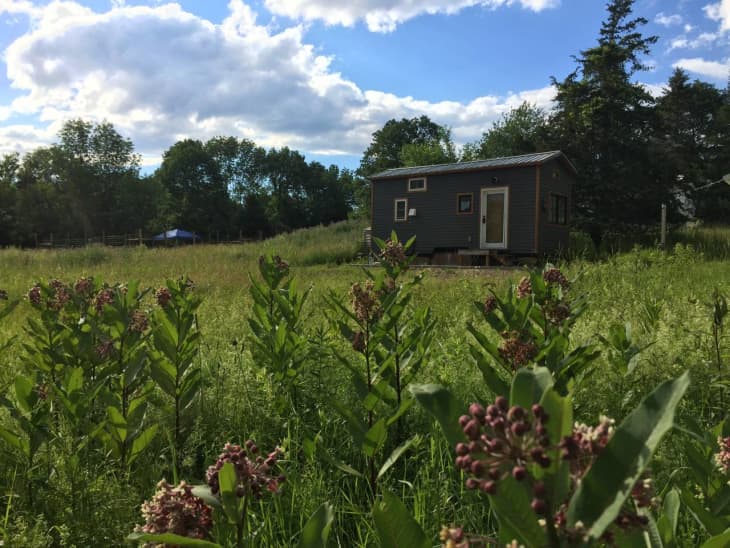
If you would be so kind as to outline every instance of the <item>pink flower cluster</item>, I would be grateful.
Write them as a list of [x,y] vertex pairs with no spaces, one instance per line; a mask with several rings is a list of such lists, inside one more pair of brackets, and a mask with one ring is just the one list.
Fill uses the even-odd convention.
[[249,496],[260,498],[265,492],[278,493],[281,485],[285,480],[284,475],[274,475],[274,469],[281,454],[281,450],[277,448],[265,457],[258,455],[259,450],[254,441],[248,440],[243,448],[239,445],[227,443],[224,447],[224,451],[220,454],[215,464],[210,466],[206,473],[206,480],[213,494],[217,494],[220,489],[218,476],[221,469],[226,463],[233,463],[237,476],[237,490],[236,495],[240,497]]
[[157,484],[157,492],[151,500],[142,504],[141,511],[146,524],[135,528],[140,532],[155,534],[171,533],[192,538],[202,539],[207,538],[212,528],[211,509],[205,504],[203,500],[193,495],[191,487],[183,481],[176,488],[163,480]]
[[405,269],[407,266],[407,258],[404,247],[401,242],[395,242],[389,239],[386,243],[380,254],[381,261],[392,268],[399,267]]
[[563,290],[567,290],[571,284],[560,270],[556,268],[548,268],[543,274],[543,280],[549,284],[555,284],[560,286]]
[[172,297],[170,290],[166,287],[161,287],[155,291],[155,295],[156,301],[159,306],[164,308],[168,304]]
[[142,333],[148,329],[149,325],[149,321],[147,316],[145,312],[139,309],[137,309],[132,312],[129,324],[129,331],[135,333]]
[[103,287],[97,294],[94,299],[94,306],[97,312],[98,313],[102,313],[105,306],[112,303],[115,297],[113,289],[108,287]]
[[531,281],[529,277],[522,277],[517,287],[516,296],[521,299],[529,297],[532,293],[532,285]]
[[512,365],[514,369],[527,365],[538,353],[538,348],[527,332],[513,331],[506,331],[501,333],[503,341],[498,349],[501,356]]
[[550,466],[551,460],[546,453],[546,448],[550,445],[546,427],[548,416],[540,405],[535,405],[528,411],[519,406],[508,407],[507,399],[500,396],[486,409],[476,402],[469,407],[469,415],[460,416],[459,422],[469,442],[456,445],[456,466],[470,475],[466,482],[467,489],[478,489],[485,493],[493,495],[497,492],[498,482],[510,475],[519,482],[527,478],[527,465],[534,463],[544,468]]
[[715,462],[721,471],[725,474],[730,474],[730,437],[718,437],[719,452],[714,455]]
[[350,295],[352,308],[355,315],[359,322],[366,323],[377,320],[380,316],[382,312],[379,300],[379,295],[375,290],[374,283],[371,279],[365,282],[364,287],[359,283],[355,283],[351,286]]

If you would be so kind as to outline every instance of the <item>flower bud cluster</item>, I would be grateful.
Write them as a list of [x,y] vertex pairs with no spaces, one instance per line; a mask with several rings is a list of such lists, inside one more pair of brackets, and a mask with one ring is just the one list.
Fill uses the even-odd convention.
[[145,312],[139,309],[137,309],[132,312],[128,328],[130,332],[137,333],[142,333],[148,329],[149,325],[149,321],[147,316]]
[[103,312],[104,306],[113,302],[115,297],[113,289],[108,287],[103,287],[97,294],[94,299],[94,306],[98,314],[99,313]]
[[402,243],[389,240],[386,241],[384,249],[381,251],[380,256],[382,262],[393,268],[400,267],[404,270],[407,268],[407,257]]
[[151,500],[143,503],[141,507],[141,512],[146,524],[135,528],[139,532],[155,534],[171,533],[191,538],[204,539],[208,537],[212,527],[211,509],[205,504],[203,500],[193,495],[191,487],[183,481],[176,488],[163,480],[157,484],[157,492]]
[[469,415],[460,416],[459,422],[469,442],[456,445],[456,466],[470,475],[466,482],[466,488],[477,489],[493,496],[497,491],[499,481],[510,475],[519,482],[528,478],[527,466],[533,463],[545,468],[550,466],[551,460],[546,451],[550,443],[546,426],[549,417],[540,405],[533,405],[529,411],[519,406],[509,407],[506,398],[500,396],[486,409],[476,402],[469,407]]
[[48,384],[44,383],[40,383],[35,386],[35,391],[39,399],[43,401],[47,400],[48,396],[49,388]]
[[351,303],[354,312],[357,319],[360,323],[368,323],[372,321],[376,321],[380,316],[382,312],[377,292],[375,290],[373,280],[369,280],[365,282],[364,287],[359,283],[354,283],[351,287],[350,293]]
[[443,548],[469,548],[469,543],[465,536],[462,528],[458,527],[448,527],[444,526],[441,530],[439,536]]
[[571,311],[569,305],[563,302],[546,302],[542,308],[546,318],[552,325],[559,325],[570,317]]
[[596,458],[604,449],[615,432],[615,420],[601,415],[598,426],[592,427],[578,422],[574,424],[572,435],[564,437],[559,444],[563,459],[571,462],[571,472],[575,475],[582,477]]
[[719,452],[714,455],[714,459],[719,469],[725,474],[730,474],[730,437],[718,437]]
[[252,440],[246,440],[245,447],[235,444],[226,443],[224,450],[219,456],[215,464],[210,466],[206,473],[206,480],[213,494],[218,494],[220,489],[218,476],[221,469],[228,462],[232,463],[236,472],[237,480],[236,494],[238,497],[251,496],[255,498],[261,498],[266,491],[277,494],[280,489],[280,484],[285,481],[284,475],[274,475],[274,469],[281,454],[281,450],[277,448],[265,457],[258,454],[260,450]]
[[502,343],[498,349],[501,356],[513,366],[514,370],[529,363],[538,353],[538,348],[527,332],[513,331],[505,331],[500,334],[503,339]]
[[97,345],[95,349],[96,353],[100,359],[104,360],[108,358],[111,354],[114,347],[114,343],[112,339],[107,339],[102,341]]
[[166,287],[161,287],[156,290],[155,294],[155,298],[158,305],[164,308],[168,304],[172,297],[170,290]]
[[516,292],[516,296],[520,299],[529,297],[532,293],[532,286],[531,281],[529,277],[522,277],[517,287]]
[[53,291],[53,296],[47,300],[47,307],[51,310],[58,312],[71,300],[71,295],[68,286],[59,280],[55,279],[50,281],[49,286]]
[[82,277],[77,280],[74,284],[74,290],[76,294],[82,297],[87,298],[90,296],[93,289],[93,278],[87,277]]
[[489,314],[497,308],[497,298],[493,295],[488,295],[484,302],[483,310],[485,314]]
[[550,284],[554,284],[560,286],[563,290],[567,290],[571,284],[564,275],[559,269],[555,268],[549,268],[543,272],[543,278],[546,283]]
[[39,284],[35,284],[28,292],[28,298],[31,304],[38,306],[41,302],[41,288]]

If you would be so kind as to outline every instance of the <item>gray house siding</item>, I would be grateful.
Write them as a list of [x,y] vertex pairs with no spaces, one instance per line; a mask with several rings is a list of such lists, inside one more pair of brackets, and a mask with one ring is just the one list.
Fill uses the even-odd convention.
[[[386,240],[394,229],[400,239],[407,239],[416,234],[416,253],[429,254],[438,249],[480,249],[481,208],[481,189],[508,187],[508,222],[506,251],[517,254],[534,254],[540,251],[536,246],[535,218],[537,213],[536,190],[539,166],[522,166],[516,167],[457,173],[425,175],[427,179],[426,192],[408,192],[408,177],[372,181],[372,225],[373,235]],[[416,209],[416,215],[399,222],[395,221],[395,199],[407,199],[407,210]],[[469,214],[457,214],[457,196],[464,193],[473,194],[473,212]]]
[[[553,161],[537,167],[540,171],[540,190],[541,212],[539,222],[538,254],[549,254],[567,250],[569,243],[569,227],[572,205],[572,186],[574,179],[573,173],[566,169],[562,163],[557,161]],[[562,225],[550,223],[552,202],[551,195],[563,196],[567,198],[567,215],[566,224]]]

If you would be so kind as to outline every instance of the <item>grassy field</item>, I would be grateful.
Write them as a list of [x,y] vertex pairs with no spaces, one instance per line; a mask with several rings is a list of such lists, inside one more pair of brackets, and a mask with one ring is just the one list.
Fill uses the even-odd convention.
[[[288,546],[296,540],[305,520],[322,502],[330,501],[336,513],[331,545],[348,546],[378,545],[370,514],[371,502],[364,482],[305,454],[302,441],[320,435],[336,459],[356,465],[362,459],[348,444],[345,422],[326,405],[329,400],[352,401],[346,372],[332,351],[353,352],[332,328],[333,311],[325,305],[325,295],[334,294],[346,305],[351,284],[366,279],[362,269],[355,265],[363,225],[355,221],[309,229],[262,242],[225,246],[195,246],[166,249],[92,247],[78,250],[40,251],[0,250],[0,286],[12,299],[24,297],[34,282],[56,278],[69,282],[88,275],[111,283],[138,280],[144,287],[159,288],[166,279],[189,275],[203,300],[197,315],[203,340],[196,361],[203,371],[204,387],[185,446],[182,475],[196,484],[226,441],[241,442],[252,436],[266,449],[280,443],[286,452],[282,466],[289,477],[282,494],[269,506],[262,505],[252,524],[256,546]],[[677,244],[667,252],[644,248],[591,261],[578,259],[559,265],[574,282],[571,292],[588,294],[589,308],[574,327],[572,344],[598,343],[612,325],[632,324],[633,344],[646,348],[635,361],[633,372],[626,376],[612,367],[607,350],[590,375],[581,379],[574,392],[577,420],[593,422],[603,413],[619,420],[659,383],[689,369],[693,383],[679,410],[678,423],[694,418],[710,425],[726,413],[718,404],[717,393],[728,389],[717,382],[728,370],[728,345],[720,338],[720,363],[713,333],[713,291],[730,296],[730,233],[727,229],[693,230],[675,234]],[[39,490],[32,501],[22,486],[17,454],[0,439],[0,521],[10,546],[74,545],[79,546],[119,545],[139,520],[139,504],[150,497],[162,476],[171,481],[170,456],[164,437],[159,435],[130,479],[98,461],[95,469],[81,469],[78,462],[45,461],[52,482],[27,480]],[[256,276],[259,255],[274,252],[289,262],[292,276],[312,291],[304,310],[303,332],[320,350],[308,365],[305,403],[296,417],[277,405],[277,387],[250,356],[251,316],[250,275]],[[412,307],[430,306],[436,322],[434,341],[418,381],[446,384],[464,401],[487,401],[490,395],[468,350],[467,322],[484,323],[474,301],[483,302],[490,290],[501,292],[525,274],[518,269],[427,269],[422,283],[414,291]],[[440,526],[455,522],[473,531],[488,531],[495,521],[482,497],[463,488],[463,481],[452,465],[449,447],[440,436],[429,436],[431,420],[415,406],[404,416],[406,431],[424,435],[383,484],[401,497],[436,545]],[[0,393],[9,393],[16,373],[24,368],[24,324],[36,313],[25,300],[0,325],[0,343],[17,334],[15,344],[0,356]],[[680,434],[672,434],[657,455],[653,471],[660,488],[681,476],[684,458],[672,443]],[[679,523],[685,546],[699,545],[703,534],[684,510]],[[154,409],[149,412],[162,424],[168,418]],[[0,424],[10,418],[0,410]]]

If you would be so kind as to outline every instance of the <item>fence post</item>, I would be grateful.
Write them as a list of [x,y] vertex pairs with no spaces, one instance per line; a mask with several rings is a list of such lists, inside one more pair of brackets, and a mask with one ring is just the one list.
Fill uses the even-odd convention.
[[141,246],[143,245],[142,238],[142,229],[138,229],[138,238],[139,246]]
[[50,233],[50,247],[52,248],[54,247],[53,240],[53,233]]
[[661,206],[661,224],[660,245],[663,250],[666,246],[666,233],[667,229],[666,225],[667,215],[667,209],[666,204],[662,203]]
[[102,239],[101,241],[102,245],[106,245],[105,231],[103,229],[102,234]]
[[38,234],[36,233],[34,233],[35,248],[37,249],[38,247]]

